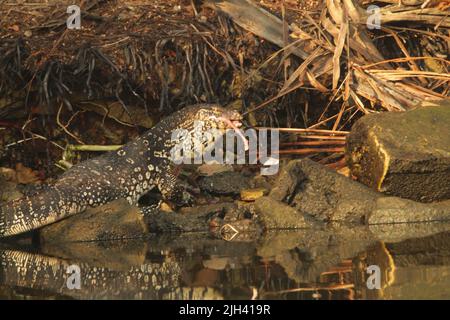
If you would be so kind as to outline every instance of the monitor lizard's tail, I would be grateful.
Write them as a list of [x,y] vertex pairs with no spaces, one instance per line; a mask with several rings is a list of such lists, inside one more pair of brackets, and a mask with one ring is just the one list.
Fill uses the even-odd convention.
[[51,187],[40,193],[29,197],[25,197],[0,205],[0,237],[12,236],[42,227],[82,211],[86,208],[82,201],[75,199],[73,193]]

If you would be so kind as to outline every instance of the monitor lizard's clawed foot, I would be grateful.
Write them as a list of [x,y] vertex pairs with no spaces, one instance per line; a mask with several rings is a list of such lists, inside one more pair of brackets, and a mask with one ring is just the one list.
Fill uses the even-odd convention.
[[174,199],[170,199],[173,201],[171,201],[178,209],[179,207],[192,206],[195,202],[195,197],[189,192],[185,190],[182,190]]

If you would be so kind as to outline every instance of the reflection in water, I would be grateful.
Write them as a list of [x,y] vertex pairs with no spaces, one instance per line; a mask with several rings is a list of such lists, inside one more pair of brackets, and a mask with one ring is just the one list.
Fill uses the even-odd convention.
[[[269,233],[260,239],[228,242],[210,238],[203,234],[168,236],[156,236],[146,240],[130,240],[125,242],[77,243],[41,246],[38,250],[5,248],[0,250],[0,298],[19,299],[26,298],[129,299],[362,299],[437,298],[450,298],[450,233],[448,225],[423,224],[415,226],[417,238],[405,240],[400,226],[378,228],[331,226],[324,229]],[[380,289],[368,289],[366,283],[368,276],[366,269],[370,265],[380,266],[381,276]],[[80,289],[69,289],[73,274],[66,272],[71,265],[78,265],[80,272]]]

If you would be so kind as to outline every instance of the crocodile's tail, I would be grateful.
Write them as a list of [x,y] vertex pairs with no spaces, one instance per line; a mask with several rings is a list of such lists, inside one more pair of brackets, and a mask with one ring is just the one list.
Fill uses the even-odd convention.
[[70,215],[83,211],[85,207],[82,202],[72,198],[73,194],[59,190],[55,188],[48,188],[47,190],[31,197],[25,197],[12,201],[0,206],[0,237],[3,237],[15,235],[39,228],[60,220]]

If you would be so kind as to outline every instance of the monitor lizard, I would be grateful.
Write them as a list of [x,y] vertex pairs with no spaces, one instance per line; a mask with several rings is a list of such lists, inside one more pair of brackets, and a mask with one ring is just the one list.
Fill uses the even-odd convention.
[[195,122],[202,121],[204,129],[214,129],[223,133],[230,128],[236,129],[240,124],[241,116],[238,112],[215,105],[200,104],[184,108],[165,118],[152,128],[136,139],[131,141],[116,151],[110,151],[98,157],[90,159],[73,166],[67,171],[54,183],[41,192],[12,201],[0,206],[0,237],[15,235],[39,228],[84,211],[89,207],[96,207],[120,198],[125,198],[131,204],[136,205],[140,197],[155,187],[159,189],[163,199],[173,203],[182,203],[185,193],[182,186],[177,181],[176,166],[171,159],[171,151],[175,144],[181,142],[173,138],[173,132],[177,129],[185,129],[191,136],[195,136]]

